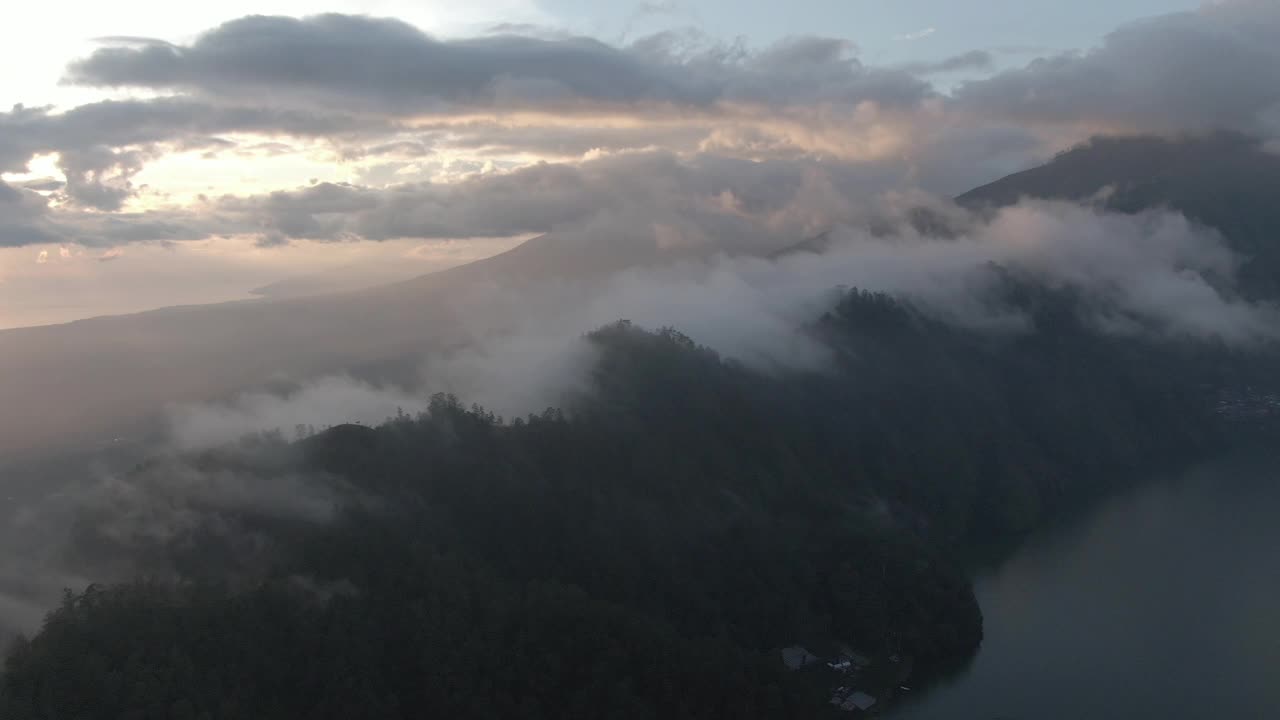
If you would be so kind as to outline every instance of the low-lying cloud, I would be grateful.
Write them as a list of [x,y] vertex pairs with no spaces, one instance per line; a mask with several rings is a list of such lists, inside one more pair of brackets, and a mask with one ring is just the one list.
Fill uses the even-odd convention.
[[392,387],[377,387],[350,377],[330,376],[283,393],[256,392],[240,395],[228,403],[174,407],[168,414],[173,442],[180,448],[214,447],[237,440],[246,434],[279,430],[292,435],[299,426],[309,426],[320,429],[346,423],[375,425],[396,414],[397,410],[418,407],[421,399],[408,392]]
[[[564,280],[518,290],[481,282],[456,292],[450,301],[468,326],[468,340],[448,350],[425,353],[417,387],[380,386],[346,377],[326,377],[285,394],[254,393],[225,404],[177,409],[171,414],[175,438],[186,447],[223,443],[243,433],[279,429],[289,432],[298,424],[374,423],[403,409],[411,412],[424,406],[431,392],[451,392],[509,417],[563,404],[587,389],[594,353],[583,333],[622,318],[649,328],[672,326],[729,357],[763,372],[822,372],[828,365],[830,351],[805,329],[835,303],[842,287],[890,293],[945,321],[979,332],[1030,332],[1030,320],[1019,308],[991,303],[999,278],[991,269],[996,265],[1046,287],[1070,289],[1081,299],[1082,320],[1097,332],[1171,340],[1204,340],[1244,346],[1280,340],[1280,309],[1235,297],[1231,284],[1239,261],[1215,232],[1167,211],[1124,216],[1074,204],[1028,201],[985,218],[935,200],[931,226],[922,230],[906,220],[924,199],[913,196],[885,202],[877,227],[843,225],[814,242],[776,256],[711,254],[610,273],[602,282]],[[552,239],[568,243],[582,240],[570,234]]]
[[[46,612],[55,606],[64,589],[80,589],[90,582],[122,581],[142,574],[156,578],[204,572],[229,574],[223,578],[264,572],[276,548],[259,526],[263,523],[322,524],[332,521],[345,495],[337,481],[317,475],[305,475],[279,461],[274,472],[267,454],[283,452],[281,448],[246,443],[237,448],[225,448],[216,469],[202,466],[197,458],[163,454],[129,470],[108,470],[98,466],[80,467],[60,479],[61,484],[17,505],[0,528],[0,645],[19,632],[34,632]],[[246,469],[237,469],[236,453],[253,456]]]

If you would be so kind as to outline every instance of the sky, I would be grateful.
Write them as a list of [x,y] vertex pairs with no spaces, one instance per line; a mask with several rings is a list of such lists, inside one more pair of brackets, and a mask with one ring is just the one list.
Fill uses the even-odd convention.
[[0,27],[0,108],[0,173],[0,329],[166,306],[247,298],[282,281],[313,288],[343,289],[417,275],[490,255],[535,234],[593,229],[601,236],[638,218],[652,225],[654,242],[679,245],[734,237],[755,245],[782,244],[853,220],[887,195],[951,195],[1036,163],[1093,135],[1237,130],[1273,140],[1280,128],[1279,4],[1271,0],[1062,2],[995,0],[975,5],[933,0],[795,0],[743,10],[740,3],[716,0],[602,4],[583,0],[476,0],[466,3],[397,0],[226,0],[172,11],[170,3],[136,0],[113,3],[33,3],[7,9]]

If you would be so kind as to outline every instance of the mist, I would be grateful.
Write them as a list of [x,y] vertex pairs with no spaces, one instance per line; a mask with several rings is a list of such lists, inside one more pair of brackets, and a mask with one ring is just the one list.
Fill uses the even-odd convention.
[[[1232,283],[1241,259],[1227,247],[1218,233],[1165,210],[1126,216],[1072,203],[1027,201],[986,216],[938,205],[947,225],[943,232],[926,233],[898,217],[889,227],[840,226],[825,235],[819,248],[805,242],[772,256],[716,254],[616,272],[597,282],[562,281],[515,289],[485,282],[457,290],[449,299],[463,330],[453,348],[421,351],[413,381],[394,385],[334,374],[306,382],[286,393],[248,392],[226,403],[177,406],[168,412],[171,436],[179,448],[212,447],[249,433],[278,430],[291,433],[297,425],[375,424],[399,412],[420,409],[434,392],[449,393],[510,418],[569,403],[576,394],[589,391],[594,354],[583,334],[623,318],[647,328],[673,327],[725,356],[765,373],[822,372],[829,367],[830,351],[807,330],[850,287],[901,297],[940,320],[981,333],[1029,333],[1029,320],[1019,309],[992,302],[997,266],[1054,289],[1069,288],[1083,298],[1084,321],[1099,333],[1252,347],[1280,340],[1280,312],[1275,305],[1241,300]],[[897,213],[886,203],[878,222]],[[579,240],[566,230],[564,242]]]
[[339,482],[319,474],[303,474],[290,466],[286,447],[268,439],[244,438],[218,450],[222,466],[215,469],[196,456],[178,454],[177,449],[149,449],[147,460],[129,469],[109,469],[95,462],[67,473],[50,493],[25,500],[4,520],[0,558],[0,643],[17,633],[32,633],[66,588],[83,588],[86,584],[122,581],[141,575],[154,578],[198,577],[249,580],[268,569],[275,548],[264,526],[310,526],[332,522],[341,503],[350,496]]

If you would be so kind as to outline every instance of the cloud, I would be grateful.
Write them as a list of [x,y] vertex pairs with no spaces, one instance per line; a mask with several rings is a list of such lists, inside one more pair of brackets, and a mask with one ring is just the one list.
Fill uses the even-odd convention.
[[[259,196],[218,198],[208,213],[235,228],[253,228],[274,238],[323,240],[502,236],[573,231],[606,217],[643,218],[645,226],[657,223],[695,227],[705,246],[741,250],[791,242],[861,217],[885,189],[906,189],[920,185],[965,188],[976,172],[999,174],[1004,168],[983,168],[981,162],[1008,152],[1005,163],[1014,168],[1039,146],[1023,134],[994,129],[979,133],[957,130],[943,133],[934,141],[922,139],[914,153],[879,162],[845,163],[803,158],[754,161],[717,153],[679,154],[657,150],[606,155],[578,163],[541,163],[504,172],[475,175],[459,181],[410,183],[385,188],[329,183]],[[601,242],[628,235],[606,225],[597,227]]]
[[[517,236],[572,229],[603,215],[649,216],[653,222],[695,223],[711,244],[744,248],[773,242],[784,243],[858,216],[883,190],[922,187],[946,193],[969,189],[975,182],[1018,169],[1041,152],[1039,140],[1015,128],[996,127],[980,130],[931,122],[900,148],[896,136],[878,141],[887,143],[883,158],[852,162],[808,154],[788,143],[814,141],[728,127],[715,132],[684,152],[654,149],[588,153],[582,162],[537,163],[503,171],[479,162],[429,165],[435,160],[397,161],[370,166],[362,174],[371,184],[325,182],[258,195],[216,197],[186,205],[143,211],[94,212],[68,203],[50,211],[43,196],[11,187],[1,200],[25,199],[26,216],[9,215],[10,233],[0,218],[0,245],[54,243],[108,248],[134,242],[175,242],[253,234],[266,247],[294,240],[336,241]],[[573,129],[529,128],[506,137],[511,143],[549,146],[574,140]],[[118,176],[89,175],[86,194],[100,185],[110,194]],[[478,145],[498,140],[503,131],[486,127],[473,136]],[[412,182],[413,172],[439,175],[440,179]],[[654,139],[673,136],[674,130],[656,129]],[[631,137],[643,143],[649,130],[639,129]],[[604,131],[585,137],[594,141],[610,135]],[[417,144],[386,152],[414,152]]]
[[712,135],[717,123],[691,119],[678,123],[658,122],[628,126],[611,126],[586,119],[571,125],[559,124],[510,125],[494,121],[479,121],[449,126],[447,144],[451,150],[469,152],[483,157],[529,153],[547,159],[578,160],[592,151],[611,152],[660,148],[674,152],[693,152]]
[[49,177],[45,177],[22,181],[18,185],[19,187],[39,192],[52,192],[62,189],[65,185],[64,181]]
[[48,213],[48,201],[37,193],[25,188],[15,187],[0,179],[0,247],[12,247],[53,242],[58,236],[48,225],[46,217]]
[[913,105],[931,94],[928,86],[903,72],[867,67],[854,58],[847,42],[825,38],[792,38],[760,51],[708,43],[703,37],[664,32],[620,48],[586,37],[550,38],[512,34],[440,41],[398,20],[331,14],[303,18],[253,16],[230,21],[204,34],[189,46],[132,43],[100,49],[69,67],[68,82],[99,87],[138,87],[226,99],[253,100],[268,92],[273,102],[298,107],[356,107],[400,117],[484,109],[571,111],[591,107],[631,107],[642,104],[706,109],[721,103],[794,104],[817,101],[852,104],[869,101],[896,106]]
[[325,183],[295,191],[248,198],[225,198],[218,202],[217,210],[247,226],[256,224],[289,238],[340,240],[352,238],[384,239],[402,237],[439,238],[543,233],[582,225],[603,214],[649,216],[652,222],[678,217],[693,218],[717,240],[729,241],[735,233],[746,247],[772,224],[780,235],[802,232],[828,220],[822,214],[787,219],[784,212],[796,197],[810,193],[804,182],[836,182],[838,198],[829,209],[835,213],[841,201],[854,208],[858,191],[884,182],[878,169],[860,178],[857,168],[822,168],[813,163],[756,163],[708,154],[685,160],[665,151],[609,156],[579,164],[539,164],[504,173],[482,175],[452,183],[416,183],[379,190],[363,187]]
[[142,168],[150,153],[137,150],[113,150],[100,145],[89,148],[77,150],[64,150],[60,152],[59,167],[64,173],[66,180],[63,196],[74,205],[107,211],[117,211],[121,209],[125,201],[135,193],[131,179]]
[[982,50],[974,50],[965,53],[953,56],[934,62],[919,62],[903,64],[898,68],[915,75],[927,75],[968,70],[990,70],[994,64],[994,58],[990,52]]
[[902,34],[895,36],[896,40],[909,42],[924,39],[936,34],[937,30],[933,27],[928,27],[920,30]]
[[[266,571],[275,550],[263,523],[318,524],[331,521],[344,497],[344,488],[328,478],[280,469],[285,449],[262,444],[220,449],[224,461],[216,471],[201,467],[200,461],[163,451],[127,470],[73,463],[66,467],[39,471],[46,493],[11,504],[0,530],[0,643],[18,632],[33,632],[49,608],[55,606],[64,588],[82,588],[89,582],[118,582],[141,574],[152,577],[213,573],[256,573]],[[237,469],[244,467],[259,468],[252,472]]]
[[1280,35],[1280,5],[1268,0],[1237,0],[1208,4],[1195,11],[1170,14],[1124,25],[1107,36],[1100,47],[1081,53],[1069,53],[1035,60],[1026,67],[962,85],[954,94],[959,107],[1021,123],[1081,124],[1092,128],[1133,132],[1169,132],[1229,129],[1274,136],[1280,132],[1280,48],[1274,40]]
[[961,323],[983,325],[990,321],[989,310],[973,305],[973,289],[988,281],[985,268],[994,263],[1030,277],[1050,287],[1075,289],[1087,299],[1087,318],[1099,331],[1125,334],[1142,333],[1168,337],[1209,338],[1244,344],[1280,339],[1280,313],[1273,305],[1249,303],[1237,298],[1230,284],[1239,261],[1215,231],[1195,226],[1180,215],[1166,212],[1151,212],[1134,216],[1108,213],[1069,203],[1026,202],[1003,211],[950,239],[941,241],[908,233],[894,238],[855,238],[845,251],[833,250],[826,260],[837,269],[843,265],[831,257],[857,260],[846,273],[853,285],[906,294],[945,318],[949,316]]
[[[101,212],[74,207],[46,208],[47,200],[38,197],[24,201],[27,205],[6,216],[0,213],[0,248],[47,244],[74,244],[89,247],[110,247],[132,243],[167,242],[200,240],[223,235],[255,232],[261,228],[237,226],[233,221],[204,213],[197,207],[136,212]],[[5,209],[0,200],[0,211]]]
[[23,200],[23,196],[20,190],[0,180],[0,204],[2,204],[7,208],[19,205]]
[[67,182],[57,195],[74,205],[100,210],[117,211],[135,193],[130,180],[149,161],[166,151],[162,143],[171,143],[182,149],[225,142],[211,136],[221,133],[238,132],[338,139],[387,132],[391,125],[384,119],[348,115],[329,111],[294,110],[206,103],[180,98],[168,97],[149,100],[109,100],[79,106],[60,114],[49,109],[17,106],[7,113],[0,113],[0,171],[24,172],[35,155],[56,153]]
[[394,387],[380,388],[349,377],[332,375],[283,394],[263,392],[240,395],[227,404],[176,406],[169,411],[170,432],[175,446],[186,449],[217,446],[237,440],[245,434],[278,430],[292,432],[296,426],[310,424],[319,428],[348,423],[377,424],[396,414],[398,408],[413,408],[419,406],[419,399],[408,392]]
[[234,132],[293,135],[303,137],[337,137],[364,132],[375,133],[386,131],[393,126],[385,120],[329,110],[294,110],[262,105],[258,102],[246,105],[215,104],[177,97],[164,97],[147,100],[107,100],[78,106],[62,113],[54,113],[51,108],[14,107],[9,113],[0,113],[0,171],[24,172],[33,155],[70,150],[86,151],[98,148],[119,148],[175,141],[188,143],[221,133]]

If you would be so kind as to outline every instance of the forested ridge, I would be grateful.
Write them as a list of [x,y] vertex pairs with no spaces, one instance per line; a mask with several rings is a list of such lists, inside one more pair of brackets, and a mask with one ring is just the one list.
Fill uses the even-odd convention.
[[627,718],[812,717],[830,710],[826,695],[781,663],[777,649],[793,644],[845,644],[876,657],[909,656],[922,678],[967,658],[981,640],[981,615],[955,552],[976,542],[1023,533],[1074,500],[1108,491],[1118,477],[1197,457],[1229,440],[1213,401],[1225,378],[1249,377],[1254,359],[1214,343],[1101,334],[1084,319],[1084,298],[1006,277],[997,300],[1027,315],[1029,331],[984,333],[946,324],[896,298],[853,290],[806,330],[832,351],[830,367],[813,372],[755,370],[713,352],[673,329],[650,331],[621,320],[586,336],[598,353],[587,391],[541,414],[507,420],[451,396],[436,396],[421,414],[402,414],[377,427],[339,426],[293,442],[276,433],[186,458],[195,467],[235,471],[264,484],[300,473],[320,479],[344,499],[336,520],[304,522],[221,514],[152,550],[157,572],[134,582],[70,592],[37,634],[14,645],[0,679],[0,718],[168,718],[427,717]]

